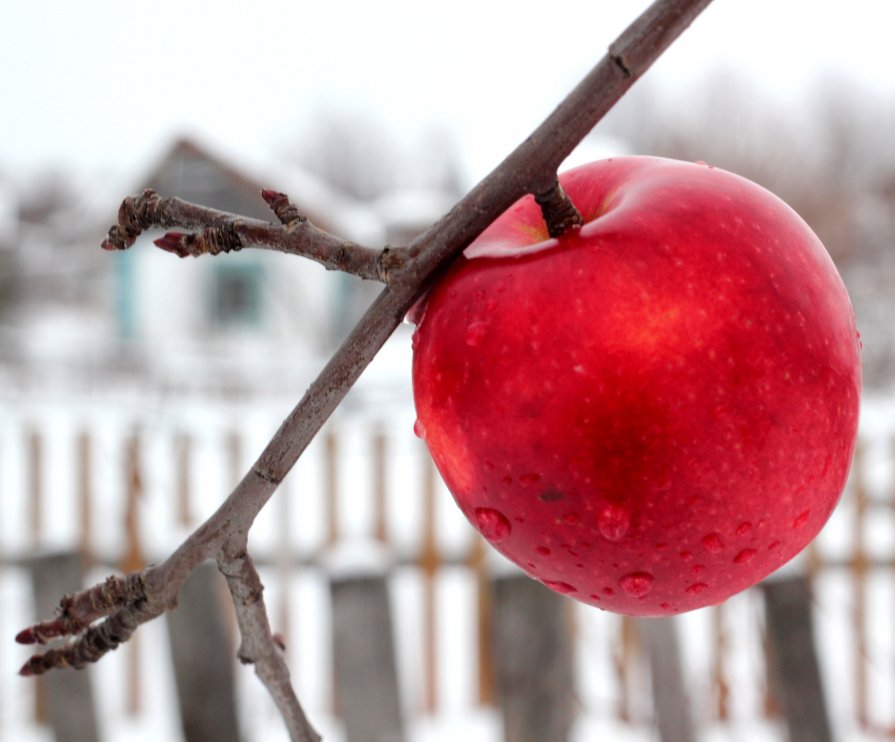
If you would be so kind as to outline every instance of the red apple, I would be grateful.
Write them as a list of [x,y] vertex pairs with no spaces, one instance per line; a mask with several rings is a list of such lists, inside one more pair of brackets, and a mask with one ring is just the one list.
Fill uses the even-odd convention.
[[418,427],[444,480],[465,516],[495,548],[547,587],[599,607],[631,615],[672,614],[717,603],[762,579],[806,547],[827,520],[843,490],[854,449],[861,384],[859,347],[853,312],[844,285],[820,241],[794,211],[761,186],[710,166],[649,157],[624,157],[596,162],[565,173],[559,180],[586,222],[551,240],[533,197],[522,198],[474,241],[431,290],[419,313],[412,369]]

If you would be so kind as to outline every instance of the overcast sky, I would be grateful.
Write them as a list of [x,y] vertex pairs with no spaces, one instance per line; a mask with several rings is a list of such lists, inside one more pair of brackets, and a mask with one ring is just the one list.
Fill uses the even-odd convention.
[[[145,164],[174,134],[184,131],[204,134],[222,148],[255,154],[277,152],[294,140],[310,113],[324,101],[332,105],[347,101],[374,109],[378,118],[397,131],[411,132],[434,123],[451,134],[478,177],[518,143],[602,55],[609,43],[648,3],[644,0],[564,0],[558,3],[484,0],[456,0],[439,4],[415,0],[238,2],[190,0],[156,0],[139,6],[114,0],[30,2],[2,1],[0,12],[0,173],[25,174],[51,165],[126,177]],[[788,96],[824,71],[842,68],[885,92],[895,83],[895,55],[890,50],[895,28],[894,0],[716,0],[648,74],[676,85],[722,64],[742,69],[775,95]]]

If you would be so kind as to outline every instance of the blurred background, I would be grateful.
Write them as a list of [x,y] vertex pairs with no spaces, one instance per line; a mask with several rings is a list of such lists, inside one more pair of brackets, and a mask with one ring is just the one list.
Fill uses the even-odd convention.
[[[214,578],[190,582],[176,614],[141,628],[135,639],[91,669],[39,683],[13,675],[29,654],[11,638],[36,615],[47,616],[61,593],[163,558],[227,494],[379,288],[287,256],[249,252],[184,262],[151,247],[152,233],[127,253],[107,254],[98,247],[123,198],[145,188],[267,220],[260,188],[284,190],[315,225],[372,246],[405,243],[444,212],[526,136],[594,63],[647,2],[453,2],[449,4],[276,2],[250,7],[235,3],[159,0],[131,15],[111,1],[0,4],[0,637],[0,740],[285,740],[277,713],[249,669],[234,666],[235,627]],[[413,432],[408,326],[400,328],[290,476],[252,531],[274,628],[284,636],[299,696],[327,740],[593,740],[874,740],[895,738],[895,290],[895,54],[890,47],[895,15],[889,0],[754,0],[747,4],[716,0],[571,156],[570,164],[616,154],[643,153],[706,161],[754,179],[787,200],[821,236],[849,287],[863,341],[865,394],[858,454],[842,504],[815,545],[783,574],[723,605],[659,623],[630,621],[575,604],[525,582],[487,551],[456,510]]]

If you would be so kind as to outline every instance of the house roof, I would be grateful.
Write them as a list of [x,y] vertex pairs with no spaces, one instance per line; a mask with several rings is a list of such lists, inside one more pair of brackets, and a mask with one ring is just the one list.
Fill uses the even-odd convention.
[[[210,206],[268,220],[273,218],[260,196],[261,188],[272,188],[287,194],[300,211],[315,225],[338,236],[375,246],[383,242],[384,228],[373,210],[291,163],[253,158],[243,153],[225,153],[206,142],[187,136],[176,139],[135,184],[135,188],[154,187],[163,195],[174,195]],[[191,164],[195,172],[191,174],[186,170]],[[196,172],[196,165],[201,166],[201,172]],[[201,183],[210,178],[214,183]],[[237,204],[243,208],[233,208]]]

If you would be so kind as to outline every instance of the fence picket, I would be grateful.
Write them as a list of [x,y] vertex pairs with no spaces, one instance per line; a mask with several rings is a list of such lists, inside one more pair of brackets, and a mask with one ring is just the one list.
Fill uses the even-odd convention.
[[193,440],[191,435],[186,432],[180,432],[174,436],[174,454],[176,485],[175,495],[176,499],[176,511],[178,524],[184,527],[189,527],[195,520],[193,510],[194,506],[192,488],[192,474]]
[[39,550],[43,543],[44,499],[44,479],[43,474],[44,468],[44,452],[43,437],[40,431],[32,429],[27,432],[27,456],[28,494],[28,521],[31,544],[34,551]]
[[521,573],[498,576],[494,582],[495,607],[493,642],[505,742],[563,742],[569,738],[575,714],[572,660],[572,645],[566,613],[568,606],[567,600]]
[[638,619],[637,625],[644,641],[649,659],[652,693],[658,731],[661,742],[694,742],[697,737],[690,709],[690,701],[683,672],[679,639],[674,618]]
[[834,738],[831,730],[815,647],[810,585],[806,577],[794,576],[766,581],[761,585],[765,600],[766,622],[770,645],[771,672],[774,678],[773,686],[777,693],[788,731],[789,742],[831,742]]
[[335,678],[345,732],[345,742],[403,742],[404,732],[394,647],[392,615],[386,575],[363,575],[336,579],[331,582],[333,614],[333,655],[335,663]]
[[192,574],[180,592],[177,609],[166,614],[170,647],[180,711],[181,723],[185,742],[240,742],[237,706],[234,685],[233,649],[222,614],[220,595],[223,579],[213,563],[206,563]]
[[79,519],[78,538],[78,549],[87,564],[91,563],[93,558],[93,486],[92,453],[93,445],[92,438],[89,432],[81,429],[76,438],[76,481]]
[[[38,678],[42,691],[40,714],[51,728],[56,742],[99,742],[99,734],[90,672],[89,668],[81,673],[65,670],[54,672]],[[49,554],[31,559],[30,566],[34,595],[35,609],[38,616],[50,616],[58,603],[60,595],[71,593],[82,587],[84,566],[80,554],[72,551]]]
[[419,558],[419,566],[422,573],[423,625],[423,707],[428,714],[435,714],[438,704],[438,654],[437,647],[438,617],[436,587],[436,580],[441,564],[437,542],[436,525],[436,470],[426,452],[422,450],[422,487],[423,509],[422,540]]

